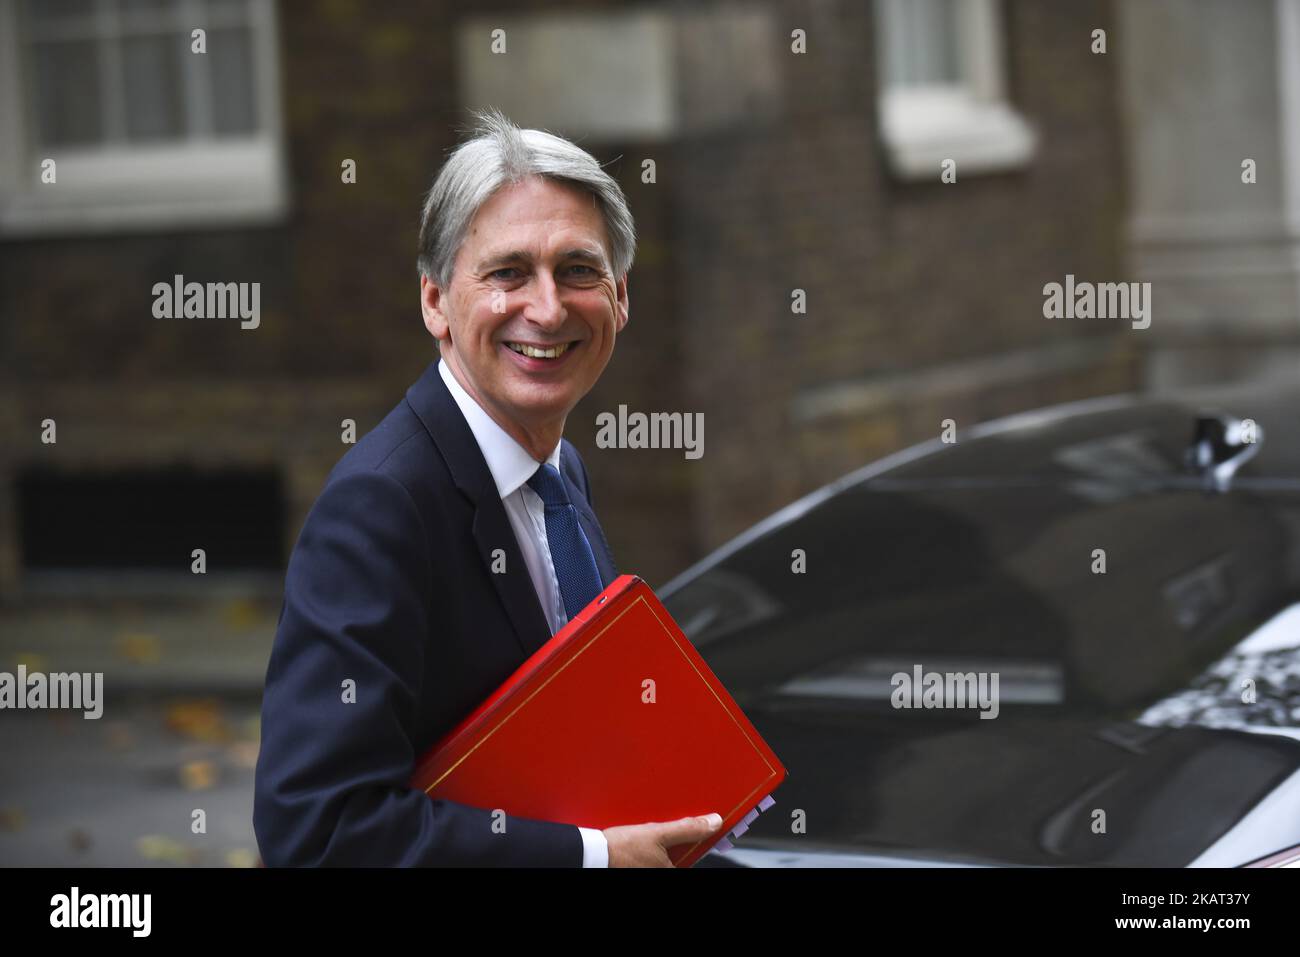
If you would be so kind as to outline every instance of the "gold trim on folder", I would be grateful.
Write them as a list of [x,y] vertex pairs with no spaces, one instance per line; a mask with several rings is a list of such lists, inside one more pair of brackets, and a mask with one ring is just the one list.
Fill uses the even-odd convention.
[[[704,676],[679,641],[673,628],[668,627],[641,594],[594,635],[561,666],[522,701],[517,704],[500,722],[426,788],[426,795],[431,791],[475,752],[565,669],[571,664],[625,615],[640,605],[644,605],[711,693],[718,704],[732,719],[741,733],[771,774],[776,771],[764,754]],[[760,785],[723,815],[724,821],[740,808],[751,808],[757,804],[756,798],[764,786]],[[700,841],[690,847],[688,854],[705,841]],[[714,839],[712,835],[707,840]]]

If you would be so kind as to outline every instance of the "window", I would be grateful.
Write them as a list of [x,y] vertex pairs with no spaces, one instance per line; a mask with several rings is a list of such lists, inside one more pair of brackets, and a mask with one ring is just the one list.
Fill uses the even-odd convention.
[[943,160],[954,159],[960,173],[999,171],[1023,165],[1032,157],[1037,140],[1034,131],[1006,100],[998,0],[875,0],[880,127],[892,172],[904,179],[937,179]]
[[24,587],[32,591],[65,591],[80,593],[97,581],[113,588],[168,592],[195,580],[191,572],[192,550],[204,549],[209,580],[275,581],[275,572],[283,567],[283,533],[286,523],[286,502],[281,475],[270,469],[209,470],[179,465],[160,468],[72,471],[34,467],[17,473],[15,487]]
[[[8,233],[71,232],[276,218],[283,210],[284,196],[273,4],[268,0],[0,0],[0,230]],[[193,52],[193,30],[203,29],[205,52]],[[55,183],[42,181],[47,159],[55,162]]]

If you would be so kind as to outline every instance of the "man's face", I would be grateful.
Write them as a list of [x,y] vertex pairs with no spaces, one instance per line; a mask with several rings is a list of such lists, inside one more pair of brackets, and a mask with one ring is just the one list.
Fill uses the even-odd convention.
[[[479,404],[509,432],[508,422],[529,433],[558,425],[601,375],[612,353],[616,335],[628,321],[627,283],[612,274],[604,223],[593,196],[576,188],[537,177],[500,188],[479,210],[458,253],[449,289],[441,289],[425,276],[421,280],[422,309],[428,330],[439,340],[444,359]],[[516,350],[522,345],[563,350],[554,358],[527,356]]]

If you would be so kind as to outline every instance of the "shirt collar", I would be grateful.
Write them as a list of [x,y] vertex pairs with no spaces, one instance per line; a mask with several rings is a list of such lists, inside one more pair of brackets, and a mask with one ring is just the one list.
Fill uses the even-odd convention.
[[[442,377],[468,424],[484,456],[501,498],[504,499],[528,481],[541,464],[482,409],[475,399],[468,394],[445,362],[440,359],[438,366]],[[559,471],[561,443],[557,442],[547,461]]]

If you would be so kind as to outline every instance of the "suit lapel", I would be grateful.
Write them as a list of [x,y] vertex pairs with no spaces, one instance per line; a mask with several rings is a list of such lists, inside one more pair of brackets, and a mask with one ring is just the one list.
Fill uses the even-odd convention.
[[[438,371],[438,361],[434,361],[407,393],[408,402],[431,436],[448,467],[456,486],[475,507],[472,531],[480,558],[510,619],[521,650],[530,655],[551,637],[549,627],[491,473],[468,424]],[[501,574],[492,572],[493,552],[497,548],[505,551],[507,573]]]
[[569,491],[570,500],[574,503],[580,523],[591,547],[601,578],[603,587],[608,587],[618,575],[613,561],[612,554],[598,521],[587,499],[578,483],[575,464],[569,456],[576,456],[577,452],[565,447],[561,455],[561,475]]

